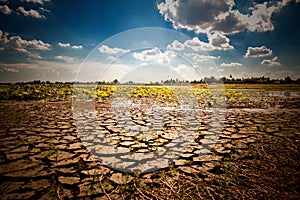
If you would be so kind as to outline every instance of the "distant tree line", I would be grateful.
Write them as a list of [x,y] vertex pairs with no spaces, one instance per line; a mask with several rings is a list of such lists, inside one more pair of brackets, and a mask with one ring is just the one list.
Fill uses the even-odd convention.
[[[240,78],[234,78],[231,74],[228,78],[224,77],[218,79],[213,76],[202,78],[204,79],[190,81],[186,80],[173,79],[165,80],[161,80],[161,82],[151,82],[147,84],[180,84],[184,83],[199,84],[206,84],[204,83],[211,84],[215,83],[236,84],[300,84],[300,79],[294,80],[290,78],[292,77],[287,76],[283,79],[270,79],[270,77],[266,77],[262,76],[262,77]],[[0,85],[3,84],[9,85],[13,84],[17,85],[30,84],[65,84],[69,85],[78,84],[90,84],[107,85],[128,84],[140,84],[138,83],[134,83],[133,81],[129,81],[125,83],[121,83],[116,79],[112,80],[114,81],[108,81],[86,82],[82,82],[78,81],[70,82],[61,82],[55,81],[57,82],[44,81],[36,80],[27,82],[5,83],[1,83],[0,81]]]
[[216,79],[215,77],[203,78],[205,79],[191,81],[191,83],[197,84],[206,83],[217,83],[236,84],[300,84],[300,79],[294,80],[293,80],[288,76],[287,76],[283,79],[270,79],[270,77],[263,77],[265,76],[260,77],[242,78],[235,78],[230,75],[229,78],[223,77],[219,79]]

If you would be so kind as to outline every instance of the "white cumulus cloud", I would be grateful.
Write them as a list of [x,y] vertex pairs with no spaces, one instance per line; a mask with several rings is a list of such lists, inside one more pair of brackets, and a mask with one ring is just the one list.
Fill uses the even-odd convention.
[[6,5],[1,5],[0,8],[0,12],[4,14],[8,15],[12,13],[12,10]]
[[58,44],[57,42],[58,46],[65,48],[71,47],[73,49],[81,49],[84,47],[81,45],[72,45],[69,43],[63,43],[59,42]]
[[167,64],[171,62],[171,58],[174,57],[176,57],[176,54],[172,51],[167,50],[163,52],[158,48],[156,47],[154,48],[149,50],[145,50],[141,52],[134,52],[133,55],[134,58],[144,61],[155,61],[161,64]]
[[187,47],[193,49],[194,51],[198,51],[211,50],[211,45],[210,45],[207,43],[200,41],[198,37],[195,37],[189,40],[186,40],[184,43],[185,47]]
[[29,41],[23,40],[24,43],[28,49],[43,50],[49,50],[51,49],[51,45],[43,42],[44,41],[33,39],[35,40],[31,40]]
[[219,18],[228,13],[234,4],[234,0],[226,0],[222,1],[216,0],[205,1],[197,0],[167,0],[157,5],[159,12],[164,16],[165,20],[171,21],[175,29],[182,28],[195,31],[197,33],[206,33],[214,30],[215,23],[219,20],[215,20]]
[[272,55],[272,50],[267,47],[264,45],[260,47],[248,47],[246,54],[243,56],[247,58],[250,57],[264,57]]
[[49,2],[52,0],[21,0],[24,2],[28,2],[42,4],[43,6],[44,2]]
[[44,41],[33,39],[35,40],[25,40],[23,39],[19,36],[11,36],[9,39],[5,39],[1,40],[1,46],[3,43],[4,48],[10,50],[14,50],[22,52],[26,52],[28,49],[41,50],[49,50],[51,49],[51,45],[43,42]]
[[18,6],[18,11],[25,16],[29,16],[35,18],[39,18],[39,19],[43,18],[45,19],[46,17],[38,12],[39,11],[31,9],[29,10],[25,10],[25,8],[20,6],[19,8]]
[[84,47],[81,45],[74,45],[70,48],[75,49],[82,49]]
[[25,53],[32,58],[41,59],[41,56],[40,56],[36,53],[31,52],[31,50],[42,50],[42,51],[51,49],[51,45],[40,40],[32,39],[34,40],[26,40],[22,38],[19,36],[9,36],[9,34],[7,33],[3,33],[1,30],[0,32],[0,38],[1,36],[0,43],[0,48],[3,50],[13,51]]
[[218,32],[212,34],[208,34],[208,38],[209,42],[208,43],[201,41],[200,41],[198,37],[195,37],[190,40],[186,40],[184,43],[185,47],[188,47],[194,50],[195,51],[202,51],[221,50],[231,50],[235,48],[229,44],[230,42],[229,38],[228,38],[224,35]]
[[229,44],[231,40],[224,35],[219,32],[216,32],[212,34],[208,34],[208,37],[209,43],[211,46],[212,50],[231,50],[235,48]]
[[206,33],[210,32],[219,31],[225,33],[232,33],[239,32],[245,29],[247,25],[241,17],[241,13],[236,10],[233,10],[234,2],[233,0],[209,0],[211,1],[203,0],[167,0],[159,4],[158,5],[159,12],[164,16],[165,20],[170,21],[176,29],[183,28],[194,31],[197,33]]
[[63,47],[70,47],[70,43],[63,43],[59,42],[58,45],[58,46]]
[[51,11],[42,7],[38,7],[40,8],[38,9],[44,13],[53,13]]
[[224,67],[242,67],[243,65],[243,64],[235,62],[230,62],[232,63],[222,63],[221,66]]
[[[246,14],[242,14],[239,10],[236,9],[234,0],[166,0],[157,5],[158,10],[164,17],[166,21],[170,21],[175,29],[185,29],[193,31],[196,33],[210,33],[218,31],[227,34],[232,34],[248,30],[249,31],[258,31],[263,32],[273,30],[274,26],[271,20],[273,13],[278,12],[292,0],[272,1],[261,3],[254,3],[249,7],[250,13]],[[299,3],[300,1],[297,0],[294,2]]]
[[98,49],[98,50],[100,53],[115,54],[124,54],[129,52],[130,50],[127,49],[127,50],[121,48],[117,48],[117,47],[112,48],[106,45],[101,45]]
[[170,50],[175,50],[179,51],[184,49],[184,44],[183,44],[177,40],[174,40],[172,43],[167,46],[167,49]]
[[281,65],[278,61],[278,57],[277,56],[273,58],[269,60],[270,59],[266,59],[261,62],[261,64],[271,66],[271,67],[276,66],[281,66]]

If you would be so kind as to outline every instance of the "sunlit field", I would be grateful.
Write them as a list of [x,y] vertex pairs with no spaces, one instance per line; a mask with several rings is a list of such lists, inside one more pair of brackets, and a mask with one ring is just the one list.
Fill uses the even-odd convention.
[[[51,83],[26,83],[22,84],[0,84],[0,117],[1,121],[0,138],[1,143],[0,154],[1,191],[4,199],[156,199],[272,199],[299,198],[300,132],[299,122],[300,106],[300,87],[296,84],[236,84],[214,85],[198,84],[106,85]],[[148,169],[141,173],[134,171],[140,167],[125,161],[113,166],[106,164],[106,160],[97,154],[97,140],[105,141],[114,147],[135,154],[158,152],[174,142],[179,135],[184,135],[191,132],[191,139],[178,157],[157,170]],[[92,122],[85,116],[76,116],[78,102],[87,102],[94,106],[101,136],[95,135]],[[208,143],[208,139],[216,129],[210,118],[214,109],[221,109],[224,113],[219,134],[214,144]],[[115,151],[105,156],[116,160],[119,152]],[[166,152],[162,158],[173,158],[172,152]],[[140,157],[136,156],[131,159],[139,163]]]

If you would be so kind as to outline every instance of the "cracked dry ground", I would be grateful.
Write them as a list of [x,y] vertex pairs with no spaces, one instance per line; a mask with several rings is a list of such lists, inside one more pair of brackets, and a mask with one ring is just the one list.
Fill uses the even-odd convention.
[[[83,146],[77,134],[72,114],[71,102],[55,102],[51,103],[31,102],[14,102],[2,101],[0,105],[0,179],[0,199],[7,199],[300,199],[300,147],[299,108],[261,109],[228,109],[223,131],[218,142],[211,153],[204,157],[191,153],[187,153],[168,168],[145,174],[127,174],[110,169],[102,165]],[[300,103],[297,101],[291,106]]]

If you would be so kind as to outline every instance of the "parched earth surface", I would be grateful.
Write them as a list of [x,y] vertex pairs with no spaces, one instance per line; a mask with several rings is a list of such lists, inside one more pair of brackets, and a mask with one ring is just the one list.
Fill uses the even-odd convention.
[[[283,98],[274,100],[266,97],[262,106],[248,106],[229,105],[226,111],[226,117],[218,139],[210,151],[204,155],[205,134],[209,134],[210,124],[205,121],[205,112],[201,118],[200,126],[196,129],[199,133],[191,144],[192,148],[189,152],[185,152],[167,167],[146,173],[128,173],[116,170],[106,166],[92,153],[79,135],[73,113],[71,102],[49,102],[1,101],[0,106],[0,199],[300,199],[300,128],[299,121],[300,113],[299,96],[287,99]],[[106,136],[108,141],[115,146],[125,148],[134,153],[156,151],[160,147],[168,145],[174,138],[174,133],[180,131],[176,126],[175,119],[157,119],[163,123],[163,129],[157,134],[151,138],[140,138],[137,132],[130,135],[121,134],[122,130],[115,125],[114,118],[100,112],[104,105],[100,104],[98,116],[102,125],[100,129]],[[143,118],[143,112],[133,110],[130,114],[134,125],[143,127],[150,122]]]

